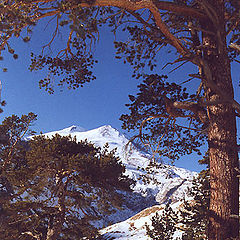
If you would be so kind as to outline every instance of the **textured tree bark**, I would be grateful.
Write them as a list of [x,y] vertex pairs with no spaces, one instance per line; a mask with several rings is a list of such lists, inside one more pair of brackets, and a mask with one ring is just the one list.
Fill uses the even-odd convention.
[[[238,160],[236,134],[236,118],[234,109],[231,105],[226,103],[208,107],[209,119],[208,139],[210,163],[210,185],[211,189],[210,202],[210,221],[208,231],[209,240],[224,240],[232,238],[237,238],[239,235],[239,220],[230,216],[232,215],[239,215],[239,184],[235,168],[239,168]],[[233,99],[234,96],[232,83],[230,63],[227,52],[224,17],[224,3],[220,0],[210,0],[209,3],[214,6],[214,10],[217,15],[216,20],[217,23],[208,23],[202,24],[205,29],[214,32],[216,35],[208,34],[203,34],[204,58],[210,67],[212,75],[212,79],[220,90]],[[208,100],[213,101],[222,99],[226,96],[221,96],[210,89],[205,88]]]
[[[236,145],[236,127],[235,114],[231,106],[220,105],[209,107],[210,125],[208,135],[209,152],[210,162],[210,184],[211,188],[210,207],[209,240],[224,240],[231,237],[238,237],[239,233],[239,224],[238,219],[231,218],[230,215],[239,215],[239,208],[238,195],[239,187],[238,179],[236,176],[236,172],[235,168],[238,168],[238,159]],[[231,91],[230,84],[226,84],[230,79],[230,72],[226,70],[226,64],[222,65],[212,62],[217,72],[215,75],[219,82],[225,83],[224,88],[229,92]],[[213,94],[208,98],[213,99],[217,98],[220,96]]]

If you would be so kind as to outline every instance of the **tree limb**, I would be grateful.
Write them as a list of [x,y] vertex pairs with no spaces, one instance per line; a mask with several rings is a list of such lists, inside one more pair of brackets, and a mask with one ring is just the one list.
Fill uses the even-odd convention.
[[42,239],[41,238],[40,235],[37,235],[29,231],[27,232],[23,232],[22,235],[28,235],[38,240]]
[[[191,8],[193,7],[184,6],[171,2],[154,0],[152,2],[155,4],[158,9],[174,12],[174,13],[183,15],[199,19],[206,20],[207,17],[204,13],[197,9]],[[101,0],[97,0],[92,3],[91,4],[86,1],[87,2],[77,3],[83,7],[100,6],[111,6],[125,8],[128,10],[138,10],[138,8],[133,9],[132,5],[138,4],[142,2],[144,2],[144,0],[137,2],[136,2],[129,0]],[[53,2],[56,0],[36,0],[31,2],[32,3],[40,3],[44,4],[45,3]],[[131,9],[127,7],[131,4]]]
[[194,115],[192,117],[198,118],[197,117],[201,120],[201,122],[205,124],[209,121],[206,110],[200,105],[198,103],[194,102],[175,102],[174,101],[173,106],[178,109],[182,109],[191,111]]
[[228,95],[228,94],[224,92],[217,86],[213,80],[211,70],[206,60],[205,60],[200,57],[195,57],[191,59],[191,62],[202,68],[204,72],[205,76],[205,78],[202,78],[203,83],[209,88],[217,94],[222,98],[222,102],[226,102],[231,104],[233,108],[235,108],[238,113],[240,113],[240,104],[235,100],[229,96]]
[[235,43],[231,43],[230,45],[229,43],[229,47],[230,47],[240,52],[240,46],[239,45]]
[[203,20],[206,20],[207,18],[207,16],[202,12],[197,9],[195,9],[191,7],[180,5],[172,2],[160,1],[155,0],[154,3],[159,9],[164,10],[170,11],[176,13],[174,14],[179,14]]

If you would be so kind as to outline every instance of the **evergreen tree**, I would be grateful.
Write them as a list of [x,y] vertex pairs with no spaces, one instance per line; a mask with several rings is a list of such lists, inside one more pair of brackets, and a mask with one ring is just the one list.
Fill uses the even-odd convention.
[[[49,76],[39,81],[41,87],[52,93],[54,89],[50,76],[62,76],[57,84],[61,86],[66,83],[69,88],[77,88],[94,79],[92,68],[95,62],[92,52],[93,44],[97,42],[103,24],[109,25],[114,33],[119,29],[123,30],[127,36],[127,41],[115,42],[117,58],[122,58],[125,63],[129,63],[133,68],[133,77],[140,78],[152,71],[151,77],[154,81],[149,85],[154,93],[154,83],[160,78],[158,74],[162,68],[159,56],[164,48],[170,51],[174,48],[178,54],[175,60],[170,64],[174,71],[188,62],[196,65],[196,71],[189,73],[190,79],[176,81],[174,91],[165,92],[157,100],[151,99],[162,111],[158,112],[150,108],[148,112],[139,112],[135,108],[129,115],[129,119],[135,119],[134,128],[139,127],[142,133],[144,128],[154,135],[152,139],[148,138],[142,134],[138,135],[146,139],[147,143],[166,140],[168,148],[159,150],[166,154],[170,148],[169,156],[175,154],[190,153],[198,148],[202,130],[206,135],[209,148],[210,170],[210,184],[211,188],[209,226],[208,236],[210,240],[223,239],[234,237],[239,237],[239,228],[238,219],[230,216],[239,214],[239,183],[235,169],[239,167],[237,151],[237,135],[236,118],[240,112],[240,105],[234,98],[234,91],[231,73],[232,68],[231,61],[239,62],[240,44],[240,31],[239,1],[233,0],[174,0],[170,1],[148,0],[75,0],[68,1],[62,0],[31,0],[15,1],[3,0],[0,4],[0,34],[0,51],[6,50],[16,59],[17,55],[11,44],[11,38],[17,37],[25,42],[29,42],[34,26],[43,18],[55,17],[54,31],[47,43],[43,43],[43,49],[40,54],[32,54],[32,63],[29,69],[36,70],[48,68]],[[61,47],[50,55],[45,50],[52,45],[59,35],[59,31],[63,32],[62,36],[66,36],[66,46]],[[192,89],[188,84],[193,79],[200,82],[190,85],[195,87],[193,96]],[[186,90],[178,91],[180,83],[186,84]],[[178,141],[176,147],[171,150],[174,141]],[[166,78],[164,83],[171,83]],[[185,96],[186,91],[190,94]]]
[[114,152],[108,152],[106,148],[101,150],[86,142],[77,142],[76,139],[69,136],[63,137],[56,135],[49,139],[41,135],[35,137],[28,142],[27,148],[23,152],[24,158],[24,164],[17,168],[10,168],[7,172],[13,188],[13,195],[10,202],[4,205],[5,210],[8,214],[8,218],[6,222],[6,228],[1,230],[1,239],[39,239],[43,240],[68,239],[96,239],[98,235],[98,231],[92,226],[91,221],[98,220],[111,212],[113,206],[121,206],[121,200],[120,195],[116,193],[116,189],[130,190],[131,181],[123,175],[125,168],[114,155]]
[[152,219],[152,226],[147,226],[147,235],[153,239],[177,239],[173,237],[176,230],[180,230],[182,233],[182,240],[207,240],[208,224],[210,191],[209,180],[209,158],[207,153],[203,159],[198,161],[201,164],[207,164],[207,169],[200,172],[198,176],[193,181],[191,189],[189,189],[189,194],[192,200],[184,201],[184,204],[180,207],[178,211],[174,212],[169,205],[166,206],[163,212],[159,217],[158,212]]
[[208,235],[207,237],[209,218],[208,220],[209,212],[210,195],[209,174],[209,158],[207,153],[202,160],[199,161],[200,164],[207,164],[207,169],[203,170],[199,173],[198,177],[193,180],[192,188],[190,190],[190,195],[194,199],[190,201],[185,201],[183,209],[180,210],[181,214],[181,222],[184,226],[183,240],[208,240]]
[[172,240],[177,238],[174,238],[174,233],[175,233],[177,229],[176,225],[178,222],[178,217],[169,204],[167,204],[160,216],[157,212],[151,219],[152,223],[152,226],[146,225],[147,234],[151,239],[156,240]]
[[20,117],[13,115],[4,119],[4,120],[0,126],[0,238],[5,239],[14,239],[12,234],[15,230],[11,227],[8,226],[8,222],[15,221],[15,218],[17,218],[17,212],[13,211],[6,206],[11,206],[11,203],[15,197],[16,189],[15,189],[17,181],[16,179],[15,172],[23,166],[25,165],[24,153],[26,145],[23,139],[25,135],[34,133],[30,128],[37,116],[32,113],[27,114],[29,115],[23,115]]

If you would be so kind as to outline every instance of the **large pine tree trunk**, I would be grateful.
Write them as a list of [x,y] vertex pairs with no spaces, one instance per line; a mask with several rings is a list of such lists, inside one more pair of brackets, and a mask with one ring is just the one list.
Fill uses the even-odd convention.
[[[210,206],[209,240],[224,240],[231,237],[237,237],[239,234],[239,224],[238,219],[229,217],[232,215],[238,215],[239,211],[238,192],[239,190],[237,174],[235,168],[238,168],[238,159],[236,145],[236,123],[234,110],[228,105],[219,105],[211,107],[209,109],[210,124],[208,134],[209,153],[210,161],[210,185],[211,189]],[[222,62],[222,64],[218,61],[214,61],[211,66],[213,73],[219,84],[218,85],[228,93],[232,92],[230,81],[231,81],[230,73],[228,64]],[[212,100],[219,99],[218,94],[209,94],[209,98]]]
[[[208,132],[209,155],[210,159],[210,185],[211,189],[210,202],[210,220],[208,232],[209,240],[225,240],[229,238],[235,238],[239,236],[239,220],[230,216],[232,215],[239,215],[239,185],[236,168],[238,168],[238,160],[236,136],[236,119],[235,112],[231,105],[222,103],[208,108],[209,118],[210,118]],[[216,34],[203,34],[203,44],[205,48],[203,57],[212,71],[212,79],[221,91],[225,93],[225,97],[220,94],[215,92],[209,88],[206,88],[207,97],[209,101],[221,100],[225,101],[226,97],[234,99],[231,75],[230,61],[228,59],[225,33],[224,10],[224,3],[220,0],[209,0],[208,2],[213,6],[218,17],[218,24],[205,23],[201,25],[207,30]]]

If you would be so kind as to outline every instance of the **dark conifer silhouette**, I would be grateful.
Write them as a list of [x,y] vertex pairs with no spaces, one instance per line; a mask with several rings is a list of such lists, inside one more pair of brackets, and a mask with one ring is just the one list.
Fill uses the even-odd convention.
[[[33,138],[27,142],[19,139],[18,143],[2,148],[2,166],[1,183],[2,187],[1,196],[1,221],[0,238],[8,240],[17,239],[23,239],[27,240],[32,239],[46,240],[65,239],[95,239],[100,236],[92,221],[100,219],[114,210],[114,207],[121,207],[121,195],[117,193],[115,189],[130,190],[131,181],[127,177],[123,175],[125,168],[120,162],[119,158],[115,157],[114,151],[109,152],[107,146],[102,150],[85,141],[79,142],[69,136],[63,137],[56,135],[50,138],[40,135]],[[11,120],[12,126],[4,123],[0,125],[0,129],[9,128],[12,134],[7,135],[3,142],[9,143],[12,138],[18,139],[24,128],[17,128],[23,120],[16,117],[6,120]],[[7,158],[7,165],[3,162]],[[11,158],[8,157],[11,151]],[[19,122],[17,126],[15,121]]]

